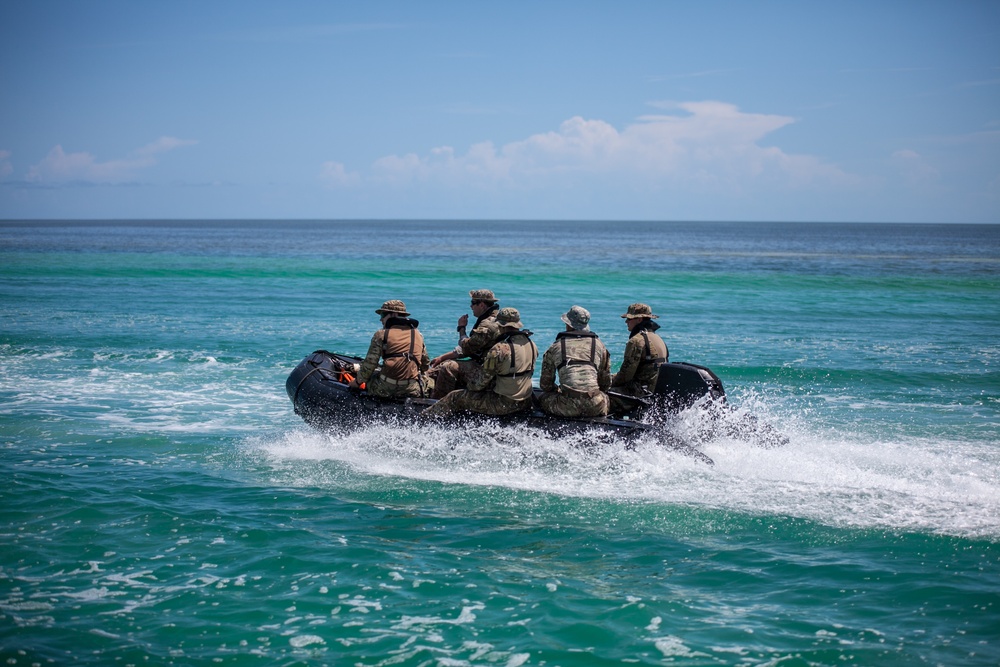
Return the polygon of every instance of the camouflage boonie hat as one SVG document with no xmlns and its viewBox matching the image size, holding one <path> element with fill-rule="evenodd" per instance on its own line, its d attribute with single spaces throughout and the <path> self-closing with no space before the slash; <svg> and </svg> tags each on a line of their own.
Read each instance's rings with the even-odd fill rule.
<svg viewBox="0 0 1000 667">
<path fill-rule="evenodd" d="M 641 303 L 633 303 L 628 308 L 627 312 L 620 317 L 625 318 L 645 318 L 654 319 L 658 318 L 658 315 L 653 314 L 649 305 Z"/>
<path fill-rule="evenodd" d="M 518 310 L 512 307 L 506 307 L 499 310 L 496 316 L 497 323 L 505 327 L 513 327 L 519 329 L 523 328 L 523 325 L 520 320 L 520 315 Z"/>
<path fill-rule="evenodd" d="M 380 309 L 375 310 L 375 314 L 384 315 L 391 314 L 407 316 L 411 313 L 406 312 L 406 307 L 403 301 L 399 300 L 388 300 L 382 304 Z"/>
<path fill-rule="evenodd" d="M 491 290 L 480 289 L 478 290 L 471 290 L 469 293 L 472 300 L 482 301 L 489 303 L 494 303 L 498 301 Z"/>
<path fill-rule="evenodd" d="M 575 330 L 589 331 L 589 323 L 591 316 L 587 310 L 579 306 L 573 305 L 569 311 L 561 316 L 561 320 Z"/>
</svg>

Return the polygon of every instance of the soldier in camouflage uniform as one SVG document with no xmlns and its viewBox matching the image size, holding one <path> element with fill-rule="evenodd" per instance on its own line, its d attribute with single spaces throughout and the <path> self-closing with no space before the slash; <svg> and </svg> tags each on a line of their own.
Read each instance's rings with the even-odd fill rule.
<svg viewBox="0 0 1000 667">
<path fill-rule="evenodd" d="M 486 354 L 495 343 L 500 335 L 500 327 L 495 320 L 499 307 L 493 291 L 482 289 L 470 291 L 472 312 L 477 318 L 470 335 L 466 335 L 468 315 L 462 315 L 458 320 L 459 343 L 453 350 L 431 360 L 431 368 L 435 371 L 435 385 L 433 398 L 441 399 L 455 389 L 484 385 L 486 380 L 483 376 L 482 364 Z"/>
<path fill-rule="evenodd" d="M 383 328 L 374 333 L 368 350 L 357 377 L 349 386 L 357 389 L 364 383 L 369 394 L 383 398 L 398 397 L 419 397 L 425 395 L 426 380 L 420 374 L 429 368 L 429 359 L 422 335 L 417 329 L 419 322 L 410 318 L 404 303 L 399 300 L 388 300 L 376 312 L 381 318 Z M 380 359 L 385 362 L 379 366 Z"/>
<path fill-rule="evenodd" d="M 543 390 L 540 400 L 543 410 L 550 414 L 563 417 L 591 417 L 607 415 L 609 407 L 609 399 L 606 393 L 611 383 L 610 364 L 610 353 L 589 327 L 590 313 L 580 306 L 573 306 L 561 319 L 566 325 L 566 330 L 558 334 L 555 341 L 544 354 L 539 387 Z M 558 375 L 559 385 L 554 381 Z"/>
<path fill-rule="evenodd" d="M 496 320 L 500 327 L 500 337 L 485 355 L 482 368 L 481 383 L 453 391 L 421 413 L 422 418 L 439 418 L 465 411 L 496 416 L 512 414 L 530 408 L 532 393 L 532 377 L 538 353 L 537 346 L 530 340 L 531 332 L 523 329 L 518 310 L 512 308 L 503 308 L 496 314 Z"/>
<path fill-rule="evenodd" d="M 627 312 L 622 315 L 630 332 L 630 337 L 626 345 L 622 365 L 611 381 L 611 390 L 629 396 L 645 396 L 655 388 L 659 366 L 668 361 L 669 352 L 667 346 L 660 336 L 655 333 L 660 326 L 652 320 L 659 317 L 653 314 L 649 306 L 642 303 L 634 303 L 629 306 Z M 624 403 L 612 397 L 612 413 L 624 411 L 629 407 Z"/>
</svg>

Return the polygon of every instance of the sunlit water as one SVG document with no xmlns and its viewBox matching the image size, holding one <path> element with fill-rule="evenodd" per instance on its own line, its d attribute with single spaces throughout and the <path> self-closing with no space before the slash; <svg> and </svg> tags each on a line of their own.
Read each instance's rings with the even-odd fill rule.
<svg viewBox="0 0 1000 667">
<path fill-rule="evenodd" d="M 0 655 L 7 664 L 593 665 L 598 664 L 998 664 L 1000 658 L 1000 397 L 1000 226 L 575 223 L 234 223 L 0 223 L 0 466 Z M 788 446 L 766 449 L 708 429 L 701 412 L 683 414 L 674 431 L 716 461 L 711 467 L 648 438 L 632 447 L 612 438 L 554 437 L 527 429 L 465 429 L 388 423 L 330 435 L 312 430 L 293 414 L 283 379 L 314 348 L 363 354 L 383 300 L 401 297 L 422 324 L 432 356 L 454 345 L 454 323 L 475 287 L 492 287 L 505 305 L 517 306 L 542 348 L 563 328 L 558 316 L 575 303 L 592 310 L 592 323 L 618 362 L 628 334 L 619 316 L 633 300 L 654 305 L 673 359 L 709 365 L 723 380 L 737 415 L 752 414 L 788 436 Z"/>
</svg>

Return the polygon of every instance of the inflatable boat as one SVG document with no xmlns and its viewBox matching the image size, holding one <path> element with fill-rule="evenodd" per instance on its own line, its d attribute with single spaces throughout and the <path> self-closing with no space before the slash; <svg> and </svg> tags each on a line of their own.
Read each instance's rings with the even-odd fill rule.
<svg viewBox="0 0 1000 667">
<path fill-rule="evenodd" d="M 486 420 L 501 423 L 516 423 L 543 430 L 556 436 L 585 433 L 596 441 L 606 438 L 615 438 L 630 443 L 644 436 L 708 463 L 712 463 L 711 459 L 673 433 L 669 426 L 671 417 L 697 404 L 718 407 L 725 405 L 725 392 L 719 378 L 707 368 L 693 364 L 676 362 L 661 365 L 655 389 L 650 397 L 640 398 L 618 395 L 627 406 L 625 413 L 597 418 L 568 418 L 553 416 L 541 411 L 536 400 L 530 410 L 502 417 L 489 417 L 471 414 L 455 415 L 456 424 L 465 426 Z M 364 391 L 350 388 L 349 383 L 356 373 L 362 358 L 319 350 L 304 358 L 286 379 L 286 391 L 296 412 L 309 425 L 326 432 L 345 432 L 380 423 L 411 424 L 420 420 L 420 412 L 436 401 L 429 398 L 386 399 L 373 396 Z M 779 435 L 771 429 L 761 429 L 758 423 L 754 429 L 764 435 L 763 445 L 781 444 Z"/>
</svg>

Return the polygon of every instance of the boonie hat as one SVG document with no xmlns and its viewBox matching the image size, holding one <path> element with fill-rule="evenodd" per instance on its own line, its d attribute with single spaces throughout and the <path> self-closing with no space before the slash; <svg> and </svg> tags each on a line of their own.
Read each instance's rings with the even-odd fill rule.
<svg viewBox="0 0 1000 667">
<path fill-rule="evenodd" d="M 382 304 L 380 309 L 375 310 L 375 313 L 381 315 L 391 314 L 407 316 L 411 313 L 406 312 L 406 307 L 403 301 L 399 300 L 388 300 Z"/>
<path fill-rule="evenodd" d="M 645 318 L 654 319 L 658 318 L 658 315 L 653 314 L 649 305 L 641 303 L 633 303 L 628 308 L 627 312 L 620 317 L 625 318 Z"/>
<path fill-rule="evenodd" d="M 561 316 L 561 320 L 575 330 L 589 331 L 589 321 L 591 317 L 590 312 L 579 306 L 573 305 L 569 311 Z"/>
<path fill-rule="evenodd" d="M 496 316 L 496 320 L 501 326 L 508 327 L 513 327 L 519 329 L 523 328 L 523 325 L 520 320 L 520 315 L 518 310 L 512 307 L 506 307 L 499 310 Z"/>
<path fill-rule="evenodd" d="M 471 290 L 469 293 L 472 300 L 481 301 L 491 303 L 495 303 L 497 300 L 491 290 L 481 289 L 476 290 Z"/>
</svg>

